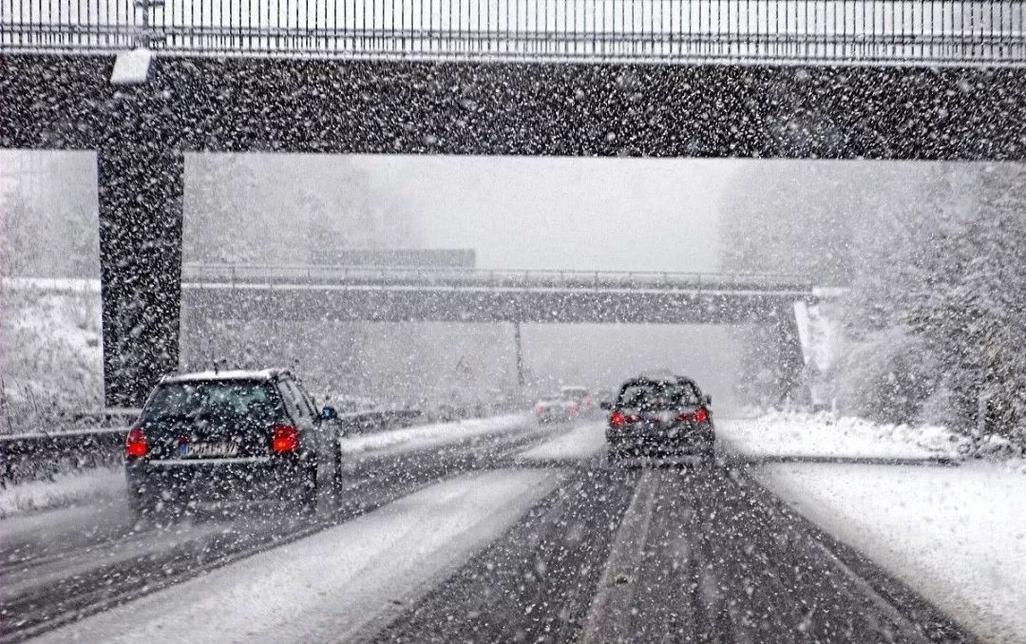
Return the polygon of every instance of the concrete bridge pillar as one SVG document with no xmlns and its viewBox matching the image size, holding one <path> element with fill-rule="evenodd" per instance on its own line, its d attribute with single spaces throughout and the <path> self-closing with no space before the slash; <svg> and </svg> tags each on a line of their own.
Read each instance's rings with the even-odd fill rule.
<svg viewBox="0 0 1026 644">
<path fill-rule="evenodd" d="M 801 389 L 803 372 L 805 363 L 803 355 L 798 326 L 793 305 L 777 308 L 773 324 L 776 330 L 779 344 L 778 355 L 779 363 L 778 367 L 780 395 L 780 403 L 791 401 L 798 401 L 802 394 Z"/>
<path fill-rule="evenodd" d="M 105 403 L 109 406 L 141 406 L 151 388 L 162 375 L 178 368 L 184 176 L 184 158 L 181 152 L 170 150 L 155 144 L 116 142 L 97 152 Z"/>
</svg>

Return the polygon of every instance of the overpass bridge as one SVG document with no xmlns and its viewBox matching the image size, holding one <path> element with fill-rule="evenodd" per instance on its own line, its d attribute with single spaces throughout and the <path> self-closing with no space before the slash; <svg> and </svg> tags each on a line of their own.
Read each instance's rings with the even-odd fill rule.
<svg viewBox="0 0 1026 644">
<path fill-rule="evenodd" d="M 515 358 L 519 383 L 524 382 L 520 324 L 530 323 L 765 324 L 777 331 L 786 391 L 797 385 L 804 361 L 795 314 L 796 303 L 815 304 L 821 296 L 810 281 L 794 275 L 707 273 L 449 269 L 385 267 L 230 265 L 185 264 L 182 273 L 182 303 L 184 314 L 201 321 L 272 319 L 277 321 L 412 322 L 513 323 Z"/>
<path fill-rule="evenodd" d="M 232 265 L 186 265 L 182 273 L 182 303 L 204 317 L 215 319 L 277 319 L 398 322 L 417 321 L 540 323 L 635 323 L 714 324 L 771 323 L 792 318 L 794 302 L 813 303 L 819 299 L 810 281 L 791 275 L 706 273 L 437 269 L 420 268 Z"/>
<path fill-rule="evenodd" d="M 1026 161 L 1026 3 L 997 0 L 0 0 L 0 148 L 95 151 L 97 160 L 106 398 L 109 406 L 137 406 L 157 377 L 178 364 L 184 169 L 188 155 L 212 152 L 798 158 Z M 143 63 L 138 85 L 111 84 L 117 58 Z M 611 319 L 660 306 L 642 305 L 603 309 Z M 397 315 L 406 305 L 383 305 L 382 316 Z M 480 310 L 501 302 L 479 296 Z M 579 309 L 597 311 L 599 295 Z M 424 310 L 452 310 L 450 301 Z M 652 298 L 669 310 L 679 305 Z"/>
<path fill-rule="evenodd" d="M 844 64 L 1022 65 L 1026 61 L 1025 12 L 1022 2 L 989 0 L 291 0 L 4 0 L 0 14 L 0 48 L 36 52 L 111 53 L 142 46 L 161 55 L 261 56 L 402 60 L 501 60 L 676 63 L 725 62 Z"/>
</svg>

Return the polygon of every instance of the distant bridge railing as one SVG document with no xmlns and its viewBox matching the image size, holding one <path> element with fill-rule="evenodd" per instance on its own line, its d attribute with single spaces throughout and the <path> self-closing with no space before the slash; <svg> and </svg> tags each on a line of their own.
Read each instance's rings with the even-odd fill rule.
<svg viewBox="0 0 1026 644">
<path fill-rule="evenodd" d="M 744 290 L 811 293 L 813 285 L 810 279 L 791 274 L 761 273 L 718 273 L 638 271 L 628 272 L 566 270 L 507 270 L 413 267 L 269 265 L 186 264 L 182 268 L 182 282 L 196 284 L 226 284 L 242 286 L 277 285 L 337 285 L 375 287 L 521 289 L 625 289 Z"/>
<path fill-rule="evenodd" d="M 0 50 L 71 53 L 104 53 L 144 46 L 162 54 L 380 59 L 483 60 L 568 60 L 602 62 L 698 62 L 840 64 L 1026 65 L 1026 3 L 1019 0 L 661 0 L 0 0 Z"/>
</svg>

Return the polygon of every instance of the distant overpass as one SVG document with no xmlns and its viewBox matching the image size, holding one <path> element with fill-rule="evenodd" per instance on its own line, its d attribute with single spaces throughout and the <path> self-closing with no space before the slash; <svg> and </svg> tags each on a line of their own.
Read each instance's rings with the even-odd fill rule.
<svg viewBox="0 0 1026 644">
<path fill-rule="evenodd" d="M 818 299 L 810 281 L 793 275 L 709 273 L 435 269 L 423 268 L 226 265 L 186 264 L 182 270 L 182 304 L 192 314 L 220 319 L 276 319 L 396 322 L 411 321 L 546 323 L 647 323 L 686 324 L 793 323 L 793 304 L 798 301 L 813 302 Z"/>
</svg>

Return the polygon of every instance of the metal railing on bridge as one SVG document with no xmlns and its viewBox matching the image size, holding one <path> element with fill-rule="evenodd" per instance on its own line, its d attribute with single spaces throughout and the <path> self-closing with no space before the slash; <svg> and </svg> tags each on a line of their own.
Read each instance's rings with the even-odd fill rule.
<svg viewBox="0 0 1026 644">
<path fill-rule="evenodd" d="M 237 56 L 242 55 L 374 59 L 685 62 L 978 65 L 1026 65 L 1026 2 L 991 0 L 311 0 L 0 0 L 0 50 L 86 53 L 111 52 L 143 45 L 161 54 Z"/>
<path fill-rule="evenodd" d="M 182 281 L 187 284 L 236 285 L 240 286 L 333 285 L 427 288 L 433 287 L 503 289 L 666 289 L 707 291 L 720 290 L 739 291 L 743 290 L 800 293 L 810 293 L 814 286 L 809 279 L 793 274 L 759 273 L 635 272 L 564 270 L 506 270 L 416 267 L 273 265 L 185 264 L 182 270 Z"/>
</svg>

